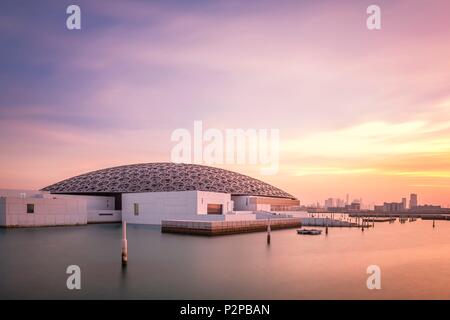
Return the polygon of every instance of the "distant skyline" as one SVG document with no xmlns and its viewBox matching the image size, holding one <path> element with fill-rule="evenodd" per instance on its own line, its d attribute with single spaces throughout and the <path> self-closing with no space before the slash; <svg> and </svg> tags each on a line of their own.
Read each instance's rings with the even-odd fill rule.
<svg viewBox="0 0 450 320">
<path fill-rule="evenodd" d="M 404 208 L 408 209 L 412 207 L 429 205 L 433 205 L 429 203 L 420 202 L 420 195 L 412 193 L 404 196 L 400 199 L 385 199 L 378 203 L 372 202 L 366 202 L 361 198 L 356 198 L 352 200 L 347 201 L 341 198 L 337 197 L 337 198 L 333 197 L 325 198 L 321 204 L 320 201 L 318 201 L 312 203 L 302 204 L 306 206 L 311 206 L 315 207 L 318 203 L 322 207 L 343 207 L 354 202 L 360 203 L 362 205 L 361 209 L 373 209 L 374 206 L 381 205 L 385 203 L 402 203 Z M 450 208 L 450 202 L 442 206 Z"/>
<path fill-rule="evenodd" d="M 420 203 L 448 205 L 450 201 L 450 46 L 449 1 L 376 1 L 382 12 L 382 30 L 369 32 L 366 27 L 366 8 L 374 1 L 174 1 L 76 1 L 82 12 L 82 31 L 68 31 L 65 26 L 67 1 L 6 1 L 0 4 L 0 188 L 37 189 L 69 177 L 101 168 L 134 163 L 170 161 L 171 132 L 177 128 L 191 128 L 194 120 L 201 120 L 209 128 L 275 128 L 280 130 L 281 146 L 279 174 L 262 177 L 258 168 L 250 165 L 219 166 L 263 180 L 297 196 L 304 205 L 329 198 L 362 198 L 368 203 L 395 201 L 412 193 L 418 193 Z"/>
</svg>

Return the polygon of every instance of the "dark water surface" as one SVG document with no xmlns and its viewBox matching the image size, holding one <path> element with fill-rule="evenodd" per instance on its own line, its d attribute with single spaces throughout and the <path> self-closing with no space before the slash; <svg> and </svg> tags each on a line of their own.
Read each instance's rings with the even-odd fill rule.
<svg viewBox="0 0 450 320">
<path fill-rule="evenodd" d="M 69 299 L 73 298 L 92 299 L 313 299 L 371 299 L 450 298 L 450 222 L 437 221 L 434 230 L 431 221 L 419 221 L 402 224 L 377 223 L 375 228 L 364 232 L 355 228 L 331 228 L 328 236 L 298 236 L 295 229 L 272 231 L 272 244 L 267 246 L 265 233 L 257 233 L 209 238 L 183 235 L 161 234 L 158 227 L 128 225 L 129 265 L 124 271 L 121 266 L 121 226 L 117 224 L 25 229 L 0 229 L 0 299 L 45 299 L 52 298 Z M 66 268 L 70 265 L 80 265 L 82 290 L 68 290 L 66 286 Z M 367 290 L 367 266 L 375 264 L 381 267 L 381 290 Z"/>
</svg>

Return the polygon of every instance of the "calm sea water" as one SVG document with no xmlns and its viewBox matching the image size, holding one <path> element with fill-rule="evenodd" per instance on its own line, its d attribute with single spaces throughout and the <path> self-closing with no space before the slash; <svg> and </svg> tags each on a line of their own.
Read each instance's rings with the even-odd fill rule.
<svg viewBox="0 0 450 320">
<path fill-rule="evenodd" d="M 129 266 L 123 271 L 120 261 L 121 226 L 117 224 L 29 229 L 0 229 L 0 299 L 46 299 L 50 298 L 71 299 L 282 299 L 412 299 L 450 298 L 450 222 L 436 221 L 436 228 L 432 229 L 432 221 L 418 221 L 401 224 L 377 223 L 375 228 L 363 232 L 359 229 L 331 228 L 328 236 L 298 236 L 295 229 L 273 231 L 271 246 L 266 245 L 266 233 L 256 233 L 208 238 L 193 236 L 161 234 L 159 228 L 146 226 L 128 226 Z M 82 289 L 70 291 L 66 288 L 66 267 L 73 264 L 80 265 L 82 273 Z M 381 290 L 368 290 L 366 286 L 367 275 L 366 270 L 372 263 L 381 267 Z"/>
</svg>

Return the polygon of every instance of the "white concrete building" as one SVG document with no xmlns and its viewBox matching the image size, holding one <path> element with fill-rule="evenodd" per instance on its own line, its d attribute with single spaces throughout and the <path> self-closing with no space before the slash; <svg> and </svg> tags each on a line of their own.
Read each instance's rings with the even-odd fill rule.
<svg viewBox="0 0 450 320">
<path fill-rule="evenodd" d="M 120 210 L 115 210 L 115 201 L 114 197 L 76 195 L 67 195 L 51 194 L 47 192 L 28 190 L 0 190 L 0 226 L 7 227 L 53 226 L 68 225 L 83 225 L 90 223 L 120 222 L 122 219 Z"/>
<path fill-rule="evenodd" d="M 115 197 L 88 195 L 66 195 L 58 194 L 57 197 L 63 199 L 77 199 L 86 201 L 87 219 L 87 223 L 97 223 L 118 222 L 122 221 L 121 210 L 115 210 Z"/>
<path fill-rule="evenodd" d="M 6 197 L 0 197 L 0 226 L 7 227 L 25 227 L 75 225 L 82 225 L 87 224 L 87 216 L 86 201 L 81 199 L 71 198 L 65 198 L 67 199 L 48 197 L 19 197 L 10 196 Z"/>
<path fill-rule="evenodd" d="M 174 219 L 185 220 L 189 219 L 208 220 L 222 220 L 224 215 L 232 213 L 233 207 L 230 194 L 201 191 L 180 191 L 176 192 L 162 192 L 140 193 L 127 193 L 122 195 L 122 216 L 128 223 L 160 225 L 162 220 L 170 220 Z"/>
<path fill-rule="evenodd" d="M 0 226 L 34 226 L 127 221 L 128 223 L 160 225 L 162 220 L 199 220 L 203 221 L 267 219 L 276 212 L 293 210 L 301 203 L 293 196 L 271 185 L 247 176 L 226 170 L 201 165 L 164 163 L 147 163 L 110 168 L 92 172 L 68 179 L 47 187 L 31 196 L 15 196 L 11 193 L 4 193 L 6 197 L 0 201 Z M 34 212 L 30 212 L 32 205 Z"/>
</svg>

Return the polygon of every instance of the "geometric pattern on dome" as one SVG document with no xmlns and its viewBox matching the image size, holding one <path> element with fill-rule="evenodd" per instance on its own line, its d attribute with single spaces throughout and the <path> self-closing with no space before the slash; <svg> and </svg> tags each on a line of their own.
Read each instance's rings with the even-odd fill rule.
<svg viewBox="0 0 450 320">
<path fill-rule="evenodd" d="M 120 166 L 98 170 L 67 179 L 44 188 L 43 191 L 48 191 L 52 193 L 120 193 L 153 192 L 187 191 L 191 190 L 229 193 L 233 195 L 249 195 L 296 199 L 295 197 L 269 184 L 242 174 L 223 169 L 208 166 L 193 164 L 159 163 L 145 163 Z"/>
</svg>

